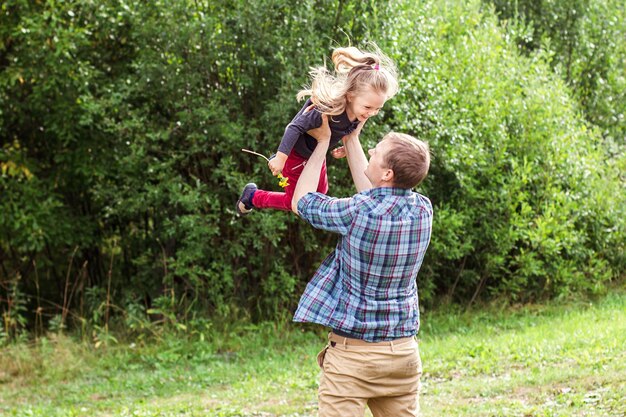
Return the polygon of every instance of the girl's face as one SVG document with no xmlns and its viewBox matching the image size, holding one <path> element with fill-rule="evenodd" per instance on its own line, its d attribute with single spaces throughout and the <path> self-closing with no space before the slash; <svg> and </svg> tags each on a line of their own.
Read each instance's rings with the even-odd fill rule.
<svg viewBox="0 0 626 417">
<path fill-rule="evenodd" d="M 356 119 L 360 122 L 364 122 L 369 118 L 378 114 L 379 111 L 383 106 L 387 98 L 385 94 L 368 89 L 355 93 L 348 93 L 348 103 L 346 107 L 347 114 L 350 120 L 354 121 Z"/>
</svg>

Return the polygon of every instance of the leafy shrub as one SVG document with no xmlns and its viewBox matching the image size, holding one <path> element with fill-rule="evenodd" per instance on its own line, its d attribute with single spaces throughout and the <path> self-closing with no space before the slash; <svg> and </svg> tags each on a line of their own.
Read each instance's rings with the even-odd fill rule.
<svg viewBox="0 0 626 417">
<path fill-rule="evenodd" d="M 119 1 L 46 3 L 11 0 L 3 3 L 0 18 L 0 193 L 0 286 L 7 295 L 8 282 L 21 275 L 20 294 L 29 294 L 54 326 L 64 326 L 66 320 L 104 341 L 112 319 L 139 330 L 150 329 L 147 316 L 178 326 L 202 314 L 218 317 L 245 310 L 253 319 L 280 317 L 292 309 L 311 274 L 334 245 L 337 237 L 311 229 L 290 213 L 260 212 L 238 219 L 233 206 L 244 184 L 252 180 L 265 189 L 277 186 L 263 161 L 240 151 L 245 147 L 269 155 L 277 146 L 285 126 L 299 107 L 294 95 L 307 80 L 308 66 L 321 64 L 335 45 L 373 40 L 396 59 L 402 72 L 401 91 L 365 129 L 362 140 L 369 146 L 390 129 L 405 131 L 429 141 L 434 154 L 431 175 L 421 190 L 433 199 L 436 213 L 432 246 L 419 278 L 422 299 L 430 303 L 444 295 L 468 303 L 480 296 L 508 296 L 522 300 L 601 290 L 624 272 L 624 157 L 608 151 L 604 125 L 583 121 L 575 98 L 592 90 L 573 90 L 549 69 L 553 54 L 546 48 L 520 56 L 516 36 L 500 25 L 494 14 L 476 1 L 466 5 L 449 2 L 400 2 L 388 7 L 376 2 L 298 2 L 297 7 L 285 0 L 250 2 L 158 2 L 127 4 Z M 331 195 L 343 196 L 354 192 L 345 161 L 329 161 Z"/>
<path fill-rule="evenodd" d="M 436 209 L 432 248 L 429 252 L 422 287 L 428 290 L 423 296 L 453 293 L 455 299 L 473 301 L 486 287 L 492 296 L 505 296 L 525 300 L 601 290 L 606 282 L 623 274 L 624 198 L 618 167 L 606 162 L 603 142 L 598 130 L 580 118 L 577 104 L 566 85 L 553 75 L 546 63 L 548 59 L 542 51 L 527 57 L 518 55 L 515 44 L 500 27 L 494 16 L 481 10 L 479 3 L 467 6 L 444 2 L 419 9 L 406 6 L 405 14 L 395 22 L 392 38 L 397 46 L 396 55 L 406 78 L 400 99 L 394 105 L 394 123 L 398 129 L 408 131 L 430 142 L 434 157 L 430 178 L 424 185 L 425 191 L 434 201 Z"/>
<path fill-rule="evenodd" d="M 601 129 L 601 133 L 607 143 L 607 150 L 612 156 L 619 152 L 624 153 L 626 130 L 626 78 L 624 72 L 626 65 L 626 45 L 623 41 L 626 35 L 626 9 L 623 3 L 617 0 L 585 1 L 575 0 L 538 2 L 530 0 L 511 2 L 496 0 L 490 0 L 499 16 L 507 25 L 508 32 L 527 53 L 533 53 L 541 49 L 549 53 L 548 63 L 566 82 L 572 89 L 574 96 L 579 102 L 587 120 Z"/>
</svg>

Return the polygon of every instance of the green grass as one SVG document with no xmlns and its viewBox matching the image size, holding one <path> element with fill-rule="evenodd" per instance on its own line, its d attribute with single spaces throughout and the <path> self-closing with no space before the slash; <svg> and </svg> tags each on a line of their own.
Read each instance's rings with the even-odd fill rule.
<svg viewBox="0 0 626 417">
<path fill-rule="evenodd" d="M 99 349 L 63 336 L 51 336 L 36 343 L 12 345 L 0 350 L 0 415 L 19 416 L 315 416 L 318 374 L 315 356 L 324 344 L 324 329 L 298 326 L 287 322 L 282 324 L 234 325 L 211 333 L 202 341 L 172 334 L 152 343 L 122 344 Z M 420 346 L 424 368 L 421 402 L 423 416 L 626 416 L 626 294 L 616 294 L 594 303 L 573 303 L 555 306 L 525 306 L 517 309 L 489 307 L 475 312 L 440 311 L 423 313 Z"/>
</svg>

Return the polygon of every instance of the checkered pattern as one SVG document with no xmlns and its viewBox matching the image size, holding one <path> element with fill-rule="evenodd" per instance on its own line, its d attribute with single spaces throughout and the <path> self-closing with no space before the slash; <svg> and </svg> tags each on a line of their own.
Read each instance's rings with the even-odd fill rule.
<svg viewBox="0 0 626 417">
<path fill-rule="evenodd" d="M 418 296 L 416 278 L 430 240 L 433 214 L 432 206 L 428 198 L 409 190 L 394 188 L 375 188 L 344 199 L 335 199 L 319 193 L 308 193 L 298 203 L 298 211 L 303 218 L 316 228 L 335 232 L 341 235 L 335 250 L 325 259 L 305 289 L 294 317 L 294 321 L 318 323 L 350 334 L 367 341 L 376 342 L 415 335 L 419 326 Z"/>
</svg>

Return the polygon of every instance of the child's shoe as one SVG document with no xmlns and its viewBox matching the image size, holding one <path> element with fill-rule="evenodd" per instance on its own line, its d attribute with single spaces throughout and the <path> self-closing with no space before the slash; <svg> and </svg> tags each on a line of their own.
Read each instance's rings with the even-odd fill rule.
<svg viewBox="0 0 626 417">
<path fill-rule="evenodd" d="M 253 183 L 248 183 L 244 188 L 241 195 L 240 199 L 237 201 L 236 208 L 237 213 L 241 216 L 249 214 L 254 208 L 252 201 L 254 193 L 257 191 L 258 187 Z"/>
</svg>

